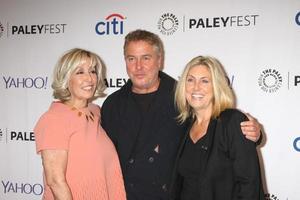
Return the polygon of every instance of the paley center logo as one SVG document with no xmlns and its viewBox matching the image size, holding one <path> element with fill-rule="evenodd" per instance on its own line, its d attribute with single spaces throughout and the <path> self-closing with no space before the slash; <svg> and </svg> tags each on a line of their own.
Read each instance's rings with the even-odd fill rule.
<svg viewBox="0 0 300 200">
<path fill-rule="evenodd" d="M 184 26 L 189 29 L 193 29 L 214 28 L 219 28 L 238 27 L 242 27 L 255 26 L 257 22 L 257 20 L 259 16 L 258 14 L 249 14 L 245 15 L 241 15 L 227 16 L 209 17 L 191 18 L 187 19 L 187 22 L 188 26 Z"/>
<path fill-rule="evenodd" d="M 6 128 L 4 129 L 0 128 L 0 142 L 2 142 L 6 143 L 15 141 L 30 142 L 35 141 L 34 132 L 32 131 L 24 131 L 14 130 L 10 130 Z"/>
<path fill-rule="evenodd" d="M 171 35 L 178 30 L 179 25 L 179 21 L 177 17 L 172 13 L 165 13 L 161 15 L 158 21 L 157 26 L 161 34 L 162 33 L 164 35 Z"/>
<path fill-rule="evenodd" d="M 126 18 L 120 14 L 114 13 L 105 18 L 105 21 L 101 21 L 96 24 L 95 29 L 96 33 L 99 35 L 111 35 L 109 34 L 118 35 L 122 35 L 124 32 L 124 21 Z"/>
<path fill-rule="evenodd" d="M 10 193 L 14 193 L 30 195 L 42 195 L 44 190 L 43 186 L 39 183 L 31 184 L 33 183 L 12 182 L 14 181 L 1 180 L 1 182 L 3 189 L 3 193 L 5 194 Z"/>
<path fill-rule="evenodd" d="M 258 84 L 261 89 L 265 92 L 269 93 L 273 93 L 279 90 L 279 89 L 282 85 L 282 76 L 280 72 L 274 69 L 267 69 L 263 71 L 262 72 L 258 79 Z"/>
<path fill-rule="evenodd" d="M 4 83 L 4 88 L 6 89 L 19 88 L 26 89 L 24 88 L 30 89 L 28 88 L 41 89 L 47 89 L 48 83 L 48 77 L 37 76 L 35 77 L 20 77 L 6 76 L 2 76 L 2 79 Z"/>
<path fill-rule="evenodd" d="M 287 81 L 283 82 L 283 76 L 282 75 L 278 70 L 274 69 L 264 69 L 260 74 L 258 80 L 258 85 L 263 91 L 268 93 L 272 93 L 276 92 L 282 87 L 283 83 L 285 83 L 287 89 L 293 91 L 293 89 L 295 89 L 300 86 L 300 76 L 298 72 L 295 72 L 291 71 L 287 72 L 285 77 L 284 80 L 286 80 Z"/>
</svg>

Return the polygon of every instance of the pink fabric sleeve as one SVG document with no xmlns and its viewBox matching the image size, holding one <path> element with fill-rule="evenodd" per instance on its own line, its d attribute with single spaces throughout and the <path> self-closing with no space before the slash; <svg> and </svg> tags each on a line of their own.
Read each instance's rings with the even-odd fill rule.
<svg viewBox="0 0 300 200">
<path fill-rule="evenodd" d="M 62 150 L 68 150 L 69 146 L 69 142 L 71 135 L 70 131 L 68 131 L 68 126 L 67 121 L 63 119 L 64 118 L 60 116 L 47 113 L 46 112 L 39 120 L 34 129 L 35 138 L 36 144 L 36 150 L 38 154 L 42 150 L 47 150 L 51 149 Z"/>
</svg>

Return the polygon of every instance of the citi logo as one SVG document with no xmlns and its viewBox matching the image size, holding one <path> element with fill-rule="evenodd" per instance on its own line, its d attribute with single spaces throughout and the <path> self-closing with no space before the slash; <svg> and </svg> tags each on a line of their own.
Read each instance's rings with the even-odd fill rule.
<svg viewBox="0 0 300 200">
<path fill-rule="evenodd" d="M 105 18 L 105 21 L 101 21 L 96 24 L 95 29 L 95 30 L 98 35 L 111 35 L 109 34 L 118 35 L 122 35 L 124 32 L 124 20 L 127 19 L 123 16 L 115 13 L 110 15 Z"/>
</svg>

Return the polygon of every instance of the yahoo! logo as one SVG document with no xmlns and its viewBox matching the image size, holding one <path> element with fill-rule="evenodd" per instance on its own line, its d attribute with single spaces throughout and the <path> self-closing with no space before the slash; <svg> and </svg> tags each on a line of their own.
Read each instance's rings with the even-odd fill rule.
<svg viewBox="0 0 300 200">
<path fill-rule="evenodd" d="M 3 76 L 2 78 L 3 78 L 5 85 L 5 89 L 18 88 L 31 88 L 42 89 L 42 88 L 46 89 L 47 87 L 48 77 L 33 77 L 35 78 L 27 77 L 17 77 L 17 78 L 9 76 L 7 77 Z"/>
<path fill-rule="evenodd" d="M 293 145 L 294 149 L 299 152 L 300 152 L 300 137 L 298 137 L 294 140 Z"/>
<path fill-rule="evenodd" d="M 96 33 L 99 35 L 108 35 L 112 34 L 117 35 L 122 35 L 124 31 L 124 19 L 126 18 L 119 14 L 111 14 L 105 18 L 105 21 L 101 21 L 96 24 L 95 29 Z"/>
<path fill-rule="evenodd" d="M 4 194 L 9 193 L 14 193 L 29 194 L 38 195 L 42 195 L 43 191 L 44 190 L 42 185 L 38 183 L 34 184 L 26 183 L 19 183 L 15 182 L 15 183 L 8 181 L 4 181 L 2 180 L 1 182 L 4 189 Z"/>
<path fill-rule="evenodd" d="M 300 11 L 296 14 L 295 19 L 296 24 L 300 26 Z"/>
</svg>

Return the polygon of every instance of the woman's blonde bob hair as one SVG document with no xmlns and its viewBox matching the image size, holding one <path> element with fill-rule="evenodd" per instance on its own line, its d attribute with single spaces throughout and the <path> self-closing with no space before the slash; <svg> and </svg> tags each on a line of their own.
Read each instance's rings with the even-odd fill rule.
<svg viewBox="0 0 300 200">
<path fill-rule="evenodd" d="M 106 88 L 105 82 L 106 74 L 106 69 L 100 57 L 96 54 L 92 52 L 83 49 L 75 48 L 66 52 L 58 61 L 55 67 L 53 74 L 53 80 L 52 84 L 53 92 L 53 97 L 62 101 L 66 101 L 70 99 L 71 95 L 68 89 L 68 85 L 71 75 L 80 64 L 84 61 L 89 60 L 91 66 L 95 66 L 96 73 L 97 77 L 97 82 L 96 89 L 94 95 L 90 100 L 93 100 L 99 97 L 105 96 L 104 91 Z"/>
<path fill-rule="evenodd" d="M 224 110 L 228 108 L 233 108 L 235 105 L 235 100 L 233 92 L 229 85 L 229 82 L 226 76 L 225 70 L 220 62 L 216 58 L 207 56 L 197 56 L 188 62 L 177 84 L 175 94 L 175 103 L 177 107 L 179 112 L 179 116 L 177 118 L 180 123 L 182 123 L 190 117 L 194 118 L 195 114 L 192 108 L 188 103 L 186 99 L 185 93 L 186 89 L 186 82 L 187 76 L 191 68 L 196 67 L 207 67 L 211 73 L 213 89 L 213 99 L 212 118 L 216 117 Z"/>
</svg>

